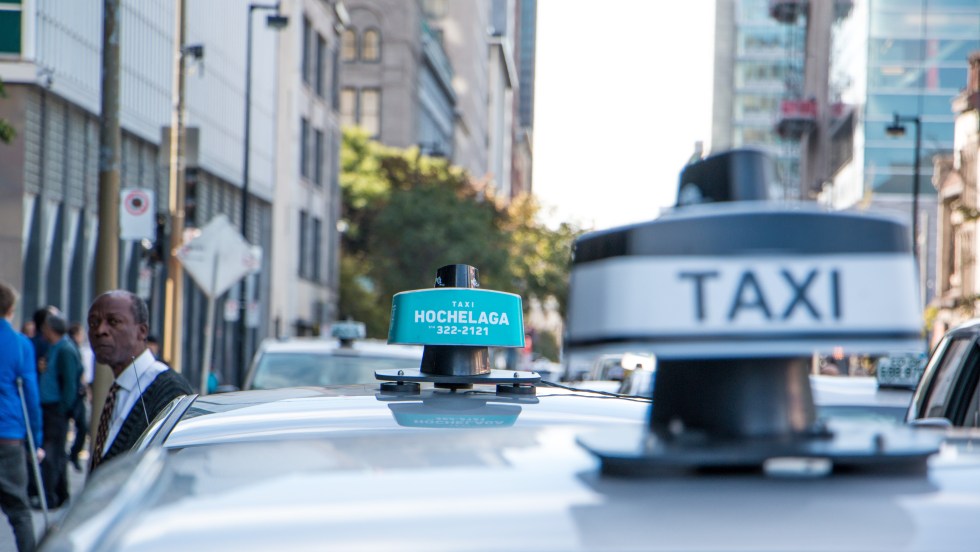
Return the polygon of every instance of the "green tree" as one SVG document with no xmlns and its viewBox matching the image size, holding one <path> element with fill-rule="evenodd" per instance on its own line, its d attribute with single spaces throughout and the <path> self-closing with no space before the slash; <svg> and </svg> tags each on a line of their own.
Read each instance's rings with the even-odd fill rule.
<svg viewBox="0 0 980 552">
<path fill-rule="evenodd" d="M 386 147 L 371 141 L 363 131 L 345 129 L 342 156 L 343 221 L 346 227 L 342 241 L 342 260 L 340 316 L 356 318 L 367 324 L 369 336 L 380 337 L 386 334 L 392 296 L 400 291 L 431 288 L 437 267 L 460 263 L 478 267 L 483 287 L 544 299 L 552 295 L 564 306 L 571 244 L 578 231 L 565 225 L 556 233 L 537 223 L 538 206 L 531 198 L 519 198 L 508 207 L 497 202 L 491 193 L 475 189 L 466 172 L 442 159 L 422 156 L 416 147 L 405 150 Z"/>
<path fill-rule="evenodd" d="M 557 337 L 553 332 L 546 330 L 541 330 L 536 333 L 533 344 L 533 352 L 552 361 L 557 362 L 560 356 L 560 350 Z"/>
<path fill-rule="evenodd" d="M 16 137 L 16 130 L 9 122 L 4 119 L 0 118 L 0 142 L 9 143 Z M 0 98 L 5 98 L 6 94 L 2 80 L 0 78 Z"/>
<path fill-rule="evenodd" d="M 569 223 L 561 223 L 556 231 L 539 222 L 541 207 L 533 195 L 523 195 L 514 199 L 509 207 L 506 228 L 510 235 L 509 272 L 516 287 L 515 292 L 528 299 L 534 298 L 544 303 L 551 297 L 557 300 L 560 315 L 564 317 L 566 313 L 570 266 L 574 242 L 582 233 L 581 229 Z"/>
</svg>

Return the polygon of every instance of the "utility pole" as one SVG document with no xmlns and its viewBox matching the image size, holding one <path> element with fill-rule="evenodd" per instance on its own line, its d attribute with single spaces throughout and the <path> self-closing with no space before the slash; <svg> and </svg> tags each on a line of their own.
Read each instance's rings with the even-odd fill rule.
<svg viewBox="0 0 980 552">
<path fill-rule="evenodd" d="M 95 291 L 97 295 L 118 287 L 119 271 L 119 240 L 120 146 L 121 139 L 119 115 L 120 81 L 120 0 L 103 0 L 103 25 L 100 126 L 99 141 L 99 219 L 95 265 Z M 103 365 L 97 365 L 93 383 L 93 419 L 99 419 L 94 414 L 101 411 L 113 377 L 109 368 Z M 90 424 L 90 443 L 94 444 L 98 424 Z"/>
<path fill-rule="evenodd" d="M 101 109 L 99 143 L 99 219 L 95 273 L 95 292 L 99 294 L 117 287 L 119 275 L 119 247 L 120 137 L 119 105 L 120 77 L 120 56 L 119 43 L 120 35 L 119 0 L 103 0 L 104 13 L 103 24 L 101 94 Z"/>
<path fill-rule="evenodd" d="M 186 0 L 179 0 L 176 4 L 174 52 L 173 85 L 174 99 L 170 129 L 169 190 L 169 210 L 170 218 L 169 253 L 167 260 L 167 278 L 165 286 L 165 305 L 163 343 L 163 356 L 170 366 L 180 373 L 182 351 L 181 342 L 183 311 L 183 271 L 176 254 L 182 242 L 185 220 L 185 165 L 184 152 L 185 140 L 184 111 L 185 74 L 184 65 L 184 44 L 186 37 Z"/>
</svg>

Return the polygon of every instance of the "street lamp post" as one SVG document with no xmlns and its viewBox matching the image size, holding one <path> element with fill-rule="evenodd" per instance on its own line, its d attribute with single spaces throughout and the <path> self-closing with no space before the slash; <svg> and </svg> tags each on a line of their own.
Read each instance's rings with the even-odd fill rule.
<svg viewBox="0 0 980 552">
<path fill-rule="evenodd" d="M 905 126 L 901 123 L 911 123 L 915 125 L 915 138 L 913 176 L 912 207 L 912 239 L 913 253 L 918 264 L 919 260 L 918 235 L 918 204 L 920 176 L 921 138 L 921 120 L 919 116 L 906 116 L 900 115 L 896 112 L 892 123 L 886 127 L 886 134 L 895 137 L 900 137 L 905 135 Z"/>
<path fill-rule="evenodd" d="M 244 238 L 248 242 L 248 223 L 250 164 L 250 111 L 252 75 L 252 28 L 253 12 L 257 10 L 275 12 L 267 16 L 267 26 L 276 30 L 284 28 L 288 23 L 288 17 L 280 13 L 280 6 L 278 2 L 274 4 L 249 4 L 248 9 L 246 55 L 245 111 L 244 116 L 243 176 L 241 206 L 241 231 Z M 246 281 L 244 278 L 240 284 L 239 337 L 240 357 L 241 363 L 245 363 L 247 359 L 247 312 Z M 241 374 L 241 366 L 239 366 L 239 375 Z"/>
</svg>

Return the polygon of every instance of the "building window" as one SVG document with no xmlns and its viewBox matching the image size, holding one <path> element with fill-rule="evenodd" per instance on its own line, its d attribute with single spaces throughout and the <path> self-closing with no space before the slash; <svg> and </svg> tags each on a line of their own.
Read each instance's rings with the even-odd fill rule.
<svg viewBox="0 0 980 552">
<path fill-rule="evenodd" d="M 361 91 L 360 97 L 358 119 L 358 124 L 368 132 L 372 137 L 377 138 L 380 134 L 380 89 L 366 88 Z"/>
<path fill-rule="evenodd" d="M 331 94 L 330 103 L 333 111 L 339 112 L 340 106 L 340 52 L 335 41 L 334 46 L 331 50 Z"/>
<path fill-rule="evenodd" d="M 375 62 L 379 61 L 381 57 L 381 43 L 380 32 L 375 29 L 369 29 L 363 33 L 361 41 L 361 61 Z"/>
<path fill-rule="evenodd" d="M 5 54 L 21 54 L 22 28 L 22 16 L 20 2 L 15 3 L 5 6 L 3 10 L 0 10 L 0 53 Z"/>
<path fill-rule="evenodd" d="M 318 129 L 314 129 L 314 154 L 313 156 L 315 165 L 313 168 L 313 174 L 315 185 L 322 186 L 324 151 L 324 147 L 323 132 Z"/>
<path fill-rule="evenodd" d="M 318 96 L 323 97 L 325 92 L 324 81 L 324 76 L 327 59 L 327 47 L 326 42 L 322 36 L 318 35 L 317 34 L 315 80 L 315 91 Z"/>
<path fill-rule="evenodd" d="M 355 88 L 342 88 L 340 95 L 340 103 L 339 107 L 340 115 L 340 122 L 342 126 L 354 126 L 357 122 L 356 113 L 357 93 Z"/>
<path fill-rule="evenodd" d="M 345 29 L 342 34 L 341 47 L 343 61 L 348 62 L 355 61 L 357 58 L 357 40 L 355 31 L 352 29 Z"/>
<path fill-rule="evenodd" d="M 311 276 L 313 281 L 318 282 L 322 282 L 322 250 L 322 241 L 321 237 L 322 231 L 322 221 L 316 217 L 312 217 L 313 228 L 312 229 L 312 250 L 311 254 L 312 268 L 312 272 Z"/>
<path fill-rule="evenodd" d="M 308 220 L 309 216 L 306 211 L 300 210 L 299 229 L 298 272 L 299 278 L 306 278 L 309 271 L 309 260 L 308 253 L 310 243 L 308 234 L 309 228 Z"/>
<path fill-rule="evenodd" d="M 311 23 L 308 18 L 304 17 L 303 21 L 302 36 L 302 45 L 301 70 L 303 82 L 307 84 L 312 84 L 312 64 L 313 58 L 311 54 L 311 44 L 313 32 Z"/>
<path fill-rule="evenodd" d="M 310 178 L 309 163 L 309 158 L 310 126 L 308 120 L 305 118 L 301 118 L 300 155 L 300 172 L 302 177 L 306 178 Z"/>
<path fill-rule="evenodd" d="M 340 121 L 342 126 L 359 126 L 365 130 L 374 138 L 378 138 L 380 134 L 380 89 L 374 88 L 364 88 L 359 91 L 354 88 L 345 88 L 341 90 L 340 105 Z"/>
<path fill-rule="evenodd" d="M 323 245 L 322 238 L 323 223 L 321 219 L 312 215 L 300 209 L 299 226 L 298 274 L 300 278 L 317 282 L 321 282 L 323 274 L 322 267 L 323 256 L 321 250 Z"/>
</svg>

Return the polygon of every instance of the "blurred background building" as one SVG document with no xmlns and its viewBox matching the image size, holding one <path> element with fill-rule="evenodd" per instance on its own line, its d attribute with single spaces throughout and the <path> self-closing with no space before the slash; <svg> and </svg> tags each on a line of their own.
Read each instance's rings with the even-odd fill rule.
<svg viewBox="0 0 980 552">
<path fill-rule="evenodd" d="M 311 335 L 335 320 L 339 289 L 339 234 L 337 229 L 342 201 L 339 181 L 341 134 L 341 94 L 340 83 L 342 40 L 349 17 L 344 3 L 318 0 L 282 0 L 279 11 L 289 19 L 289 25 L 277 33 L 278 41 L 273 50 L 277 58 L 270 65 L 279 71 L 274 86 L 276 127 L 272 133 L 275 138 L 276 188 L 270 231 L 273 247 L 267 251 L 270 274 L 269 301 L 265 303 L 271 327 L 263 336 Z M 276 34 L 263 23 L 264 17 L 256 13 L 253 34 Z M 262 303 L 253 295 L 254 309 L 262 310 Z"/>
<path fill-rule="evenodd" d="M 856 207 L 891 211 L 908 219 L 917 231 L 914 241 L 919 259 L 923 305 L 931 303 L 936 291 L 937 208 L 932 157 L 953 152 L 955 113 L 951 106 L 967 79 L 967 56 L 980 47 L 980 4 L 972 0 L 838 0 L 823 2 L 800 0 L 717 0 L 716 17 L 715 96 L 712 150 L 744 146 L 760 147 L 776 155 L 782 174 L 777 196 L 816 199 L 837 209 Z M 918 165 L 918 197 L 912 201 Z M 913 203 L 917 209 L 916 224 L 912 224 Z"/>
<path fill-rule="evenodd" d="M 771 191 L 775 197 L 798 198 L 800 177 L 800 138 L 783 138 L 777 130 L 781 101 L 785 98 L 802 96 L 804 58 L 805 54 L 805 19 L 784 24 L 771 17 L 767 0 L 720 0 L 716 3 L 714 77 L 711 149 L 717 151 L 741 147 L 755 147 L 770 153 L 778 164 L 778 188 Z"/>
<path fill-rule="evenodd" d="M 186 56 L 181 54 L 185 75 L 185 226 L 191 233 L 222 213 L 264 252 L 260 270 L 219 297 L 212 368 L 226 383 L 236 383 L 261 337 L 314 334 L 335 319 L 339 278 L 340 152 L 343 125 L 359 125 L 387 145 L 419 148 L 420 154 L 441 156 L 468 170 L 475 186 L 493 186 L 503 198 L 531 190 L 534 62 L 536 7 L 535 0 L 418 0 L 283 0 L 277 3 L 251 4 L 235 0 L 186 1 Z M 0 278 L 22 290 L 21 320 L 42 305 L 57 304 L 71 320 L 83 320 L 94 294 L 94 265 L 98 226 L 99 134 L 103 7 L 101 1 L 0 0 L 0 72 L 8 97 L 0 101 L 0 115 L 19 132 L 13 142 L 0 148 L 0 256 L 21 261 L 0 263 Z M 162 333 L 169 248 L 169 130 L 175 98 L 175 2 L 171 0 L 120 0 L 121 186 L 154 192 L 157 230 L 149 239 L 121 241 L 119 285 L 146 297 L 151 308 L 151 333 Z M 201 370 L 207 298 L 184 273 L 181 368 L 195 383 Z"/>
<path fill-rule="evenodd" d="M 980 216 L 980 197 L 978 193 L 980 146 L 980 50 L 971 53 L 966 87 L 953 101 L 953 110 L 956 115 L 953 150 L 949 155 L 934 156 L 935 183 L 939 193 L 937 260 L 936 312 L 932 327 L 934 341 L 955 325 L 980 315 L 980 273 L 977 269 L 977 260 L 980 256 L 977 239 Z"/>
<path fill-rule="evenodd" d="M 382 143 L 401 148 L 417 146 L 421 154 L 442 157 L 467 170 L 476 187 L 494 186 L 498 197 L 509 198 L 520 192 L 530 192 L 531 156 L 530 138 L 533 125 L 533 96 L 536 2 L 532 0 L 477 0 L 461 2 L 442 0 L 401 1 L 397 0 L 354 0 L 346 2 L 352 24 L 343 34 L 340 109 L 342 125 L 359 125 Z M 521 79 L 527 79 L 527 87 L 521 88 Z"/>
</svg>

